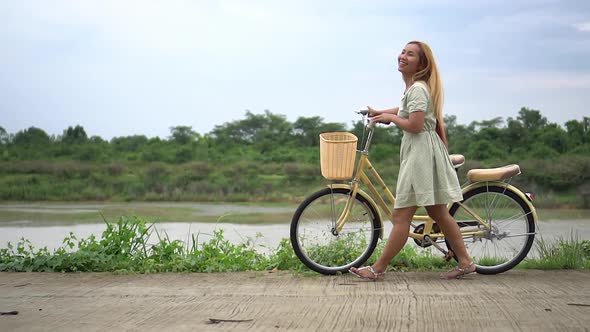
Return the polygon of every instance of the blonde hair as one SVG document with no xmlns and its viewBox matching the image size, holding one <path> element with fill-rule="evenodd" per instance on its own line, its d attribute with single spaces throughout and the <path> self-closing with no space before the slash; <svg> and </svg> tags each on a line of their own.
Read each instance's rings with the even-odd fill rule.
<svg viewBox="0 0 590 332">
<path fill-rule="evenodd" d="M 412 79 L 414 82 L 419 81 L 424 81 L 428 87 L 430 95 L 432 100 L 434 112 L 437 120 L 436 131 L 439 136 L 446 146 L 448 144 L 444 128 L 443 111 L 443 88 L 442 83 L 432 50 L 426 43 L 419 41 L 411 41 L 407 44 L 415 44 L 420 48 L 419 57 L 419 68 L 423 68 L 414 74 Z"/>
</svg>

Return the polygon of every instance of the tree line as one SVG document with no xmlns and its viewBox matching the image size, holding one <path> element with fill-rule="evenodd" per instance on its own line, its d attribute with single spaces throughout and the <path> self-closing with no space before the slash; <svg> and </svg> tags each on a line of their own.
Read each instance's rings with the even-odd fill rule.
<svg viewBox="0 0 590 332">
<path fill-rule="evenodd" d="M 288 121 L 285 116 L 267 111 L 257 114 L 246 110 L 244 118 L 215 126 L 209 133 L 199 134 L 189 126 L 171 126 L 169 136 L 165 138 L 138 135 L 118 137 L 106 140 L 98 136 L 89 136 L 81 125 L 66 128 L 61 135 L 49 135 L 42 128 L 31 127 L 11 134 L 0 128 L 0 183 L 4 189 L 0 189 L 0 199 L 107 199 L 118 196 L 121 191 L 127 191 L 123 199 L 203 199 L 208 197 L 244 199 L 258 195 L 273 194 L 273 190 L 282 190 L 288 185 L 300 192 L 319 180 L 319 133 L 335 131 L 351 131 L 361 138 L 365 126 L 359 121 L 349 124 L 325 121 L 320 116 L 300 117 L 294 122 Z M 455 116 L 445 117 L 450 153 L 460 153 L 466 156 L 469 167 L 491 167 L 518 162 L 525 171 L 520 183 L 548 192 L 564 193 L 568 197 L 575 197 L 580 189 L 590 185 L 590 117 L 584 117 L 580 120 L 568 120 L 563 126 L 548 121 L 540 111 L 522 107 L 514 118 L 496 118 L 459 125 Z M 397 127 L 377 126 L 370 157 L 394 182 L 399 161 L 399 148 L 403 134 Z M 48 184 L 55 179 L 72 186 L 60 191 Z M 76 193 L 89 185 L 94 188 L 88 196 L 78 197 Z M 39 194 L 39 188 L 45 188 L 45 194 Z"/>
<path fill-rule="evenodd" d="M 248 159 L 278 162 L 315 161 L 317 157 L 308 155 L 318 149 L 319 133 L 334 131 L 351 131 L 360 137 L 364 128 L 360 121 L 354 122 L 351 129 L 344 123 L 325 122 L 321 117 L 300 117 L 292 124 L 282 115 L 272 113 L 268 110 L 259 115 L 246 110 L 245 118 L 215 126 L 211 132 L 202 135 L 192 130 L 191 126 L 176 126 L 170 128 L 170 136 L 166 138 L 149 138 L 144 135 L 115 137 L 108 141 L 98 136 L 89 137 L 81 125 L 66 128 L 61 136 L 49 135 L 41 128 L 31 127 L 12 134 L 0 126 L 0 160 L 6 161 L 25 160 L 73 160 L 102 162 L 115 161 L 134 161 L 180 163 L 197 160 L 219 162 Z M 590 117 L 585 117 L 581 120 L 568 120 L 564 127 L 548 121 L 540 111 L 522 107 L 515 118 L 510 117 L 505 120 L 501 117 L 473 122 L 467 125 L 458 124 L 456 116 L 446 116 L 445 120 L 450 152 L 465 154 L 468 159 L 483 161 L 492 160 L 553 159 L 563 154 L 590 155 Z M 396 155 L 401 141 L 402 131 L 394 127 L 378 127 L 375 134 L 373 160 L 379 161 Z"/>
</svg>

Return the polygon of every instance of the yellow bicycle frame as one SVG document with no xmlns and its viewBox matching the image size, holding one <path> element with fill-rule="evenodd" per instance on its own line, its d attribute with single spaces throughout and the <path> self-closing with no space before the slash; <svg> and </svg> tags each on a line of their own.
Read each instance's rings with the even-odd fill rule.
<svg viewBox="0 0 590 332">
<path fill-rule="evenodd" d="M 360 157 L 356 171 L 351 184 L 333 184 L 329 186 L 332 188 L 339 188 L 351 190 L 351 194 L 343 211 L 336 221 L 336 232 L 340 232 L 349 219 L 352 207 L 357 194 L 363 197 L 372 205 L 376 208 L 378 220 L 380 221 L 380 238 L 383 239 L 383 220 L 381 214 L 382 210 L 393 224 L 392 216 L 393 212 L 390 206 L 395 203 L 395 197 L 371 163 L 368 158 L 368 153 L 362 151 Z M 525 195 L 517 188 L 507 183 L 498 181 L 491 182 L 476 182 L 463 187 L 462 192 L 465 193 L 471 190 L 484 186 L 494 185 L 504 187 L 520 196 L 529 206 L 536 221 L 537 219 L 536 210 Z M 425 222 L 423 231 L 420 233 L 410 232 L 408 237 L 418 240 L 425 240 L 425 235 L 434 240 L 444 237 L 444 233 L 432 233 L 434 223 L 433 219 L 426 215 L 415 215 L 413 220 Z M 483 218 L 463 204 L 459 202 L 458 204 L 477 221 L 486 230 L 490 230 L 490 224 Z M 462 230 L 462 236 L 484 236 L 485 230 L 475 230 L 476 231 Z M 359 181 L 366 185 L 371 195 L 368 194 L 360 188 Z M 378 186 L 377 188 L 373 182 L 367 174 L 365 170 L 367 170 Z M 385 199 L 378 191 L 378 187 L 385 193 Z M 385 200 L 389 200 L 389 205 Z"/>
</svg>

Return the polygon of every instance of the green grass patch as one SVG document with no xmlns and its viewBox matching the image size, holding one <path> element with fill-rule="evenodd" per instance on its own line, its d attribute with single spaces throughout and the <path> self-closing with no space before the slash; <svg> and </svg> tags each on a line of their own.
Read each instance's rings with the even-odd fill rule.
<svg viewBox="0 0 590 332">
<path fill-rule="evenodd" d="M 590 240 L 582 240 L 576 235 L 572 233 L 569 238 L 561 237 L 553 241 L 544 240 L 542 237 L 536 241 L 535 246 L 539 254 L 538 258 L 527 259 L 518 266 L 522 268 L 547 270 L 560 269 L 585 269 L 590 268 Z"/>
<path fill-rule="evenodd" d="M 441 255 L 436 255 L 428 250 L 423 250 L 417 251 L 415 246 L 406 245 L 398 255 L 397 254 L 389 265 L 388 270 L 399 271 L 430 271 L 434 270 L 436 271 L 450 269 L 457 264 L 453 261 L 445 261 Z M 375 257 L 379 257 L 374 255 L 373 255 Z"/>
<path fill-rule="evenodd" d="M 244 243 L 236 245 L 223 238 L 223 230 L 217 230 L 209 241 L 199 242 L 199 235 L 193 235 L 188 244 L 178 240 L 171 240 L 166 233 L 158 233 L 152 225 L 147 225 L 140 217 L 124 217 L 113 223 L 106 222 L 107 227 L 100 237 L 91 236 L 86 239 L 79 239 L 72 233 L 63 240 L 64 246 L 50 252 L 46 247 L 37 249 L 26 238 L 13 245 L 9 243 L 7 248 L 0 249 L 0 271 L 55 272 L 137 272 L 142 273 L 165 272 L 225 272 L 251 270 L 268 270 L 276 268 L 283 270 L 304 270 L 303 264 L 298 261 L 288 241 L 284 239 L 271 255 L 264 255 L 257 251 L 253 241 L 249 240 Z M 148 241 L 155 236 L 157 240 L 155 244 Z"/>
<path fill-rule="evenodd" d="M 208 241 L 201 241 L 200 234 L 193 234 L 188 242 L 170 239 L 166 233 L 158 232 L 151 224 L 147 224 L 142 218 L 122 216 L 115 222 L 105 221 L 107 227 L 100 237 L 91 236 L 79 239 L 72 233 L 64 239 L 63 246 L 50 252 L 46 247 L 37 249 L 29 240 L 22 239 L 16 244 L 8 243 L 7 247 L 0 249 L 0 271 L 21 272 L 126 272 L 141 273 L 170 272 L 214 272 L 287 270 L 305 274 L 310 272 L 297 258 L 288 239 L 283 239 L 276 248 L 265 248 L 267 253 L 263 254 L 255 239 L 248 238 L 242 244 L 234 244 L 224 238 L 223 230 L 216 230 Z M 519 265 L 520 268 L 543 269 L 582 269 L 589 268 L 590 242 L 572 235 L 569 239 L 560 239 L 555 242 L 541 240 L 536 243 L 541 258 L 527 260 Z M 453 267 L 457 263 L 444 261 L 440 255 L 429 250 L 420 250 L 412 245 L 406 245 L 390 264 L 387 270 L 394 271 L 437 271 Z M 347 243 L 343 240 L 338 248 L 325 247 L 315 254 L 336 261 L 362 243 Z M 385 241 L 381 241 L 374 253 L 367 263 L 371 265 L 382 252 Z"/>
<path fill-rule="evenodd" d="M 494 257 L 485 256 L 477 259 L 476 262 L 478 265 L 487 266 L 494 266 L 499 265 L 504 263 L 508 260 L 507 259 Z"/>
</svg>

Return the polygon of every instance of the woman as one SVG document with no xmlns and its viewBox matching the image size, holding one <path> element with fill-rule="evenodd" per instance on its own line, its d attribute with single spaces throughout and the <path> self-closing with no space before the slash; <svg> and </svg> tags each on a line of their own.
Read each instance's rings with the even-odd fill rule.
<svg viewBox="0 0 590 332">
<path fill-rule="evenodd" d="M 475 272 L 475 267 L 466 250 L 458 225 L 447 209 L 447 203 L 462 201 L 461 190 L 456 173 L 448 156 L 442 111 L 443 96 L 440 76 L 430 47 L 423 42 L 412 41 L 407 44 L 398 57 L 398 69 L 401 73 L 406 87 L 399 107 L 380 111 L 369 108 L 369 117 L 373 123 L 393 123 L 404 131 L 400 152 L 400 166 L 393 215 L 394 225 L 382 254 L 372 266 L 350 269 L 351 273 L 365 279 L 374 280 L 382 278 L 390 261 L 403 247 L 407 240 L 411 222 L 418 207 L 424 205 L 430 217 L 436 221 L 449 241 L 458 260 L 458 267 L 440 276 L 446 279 L 453 279 Z"/>
</svg>

